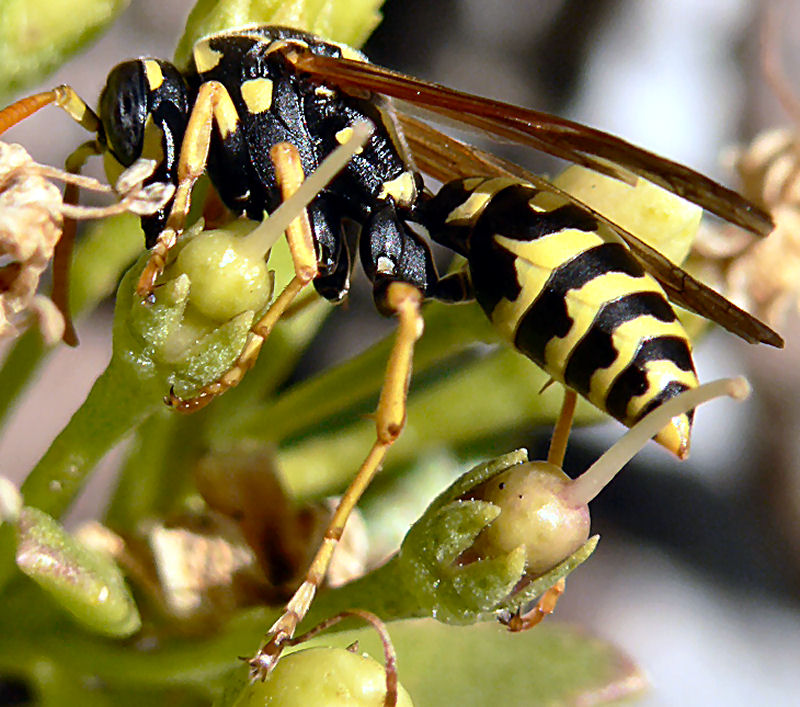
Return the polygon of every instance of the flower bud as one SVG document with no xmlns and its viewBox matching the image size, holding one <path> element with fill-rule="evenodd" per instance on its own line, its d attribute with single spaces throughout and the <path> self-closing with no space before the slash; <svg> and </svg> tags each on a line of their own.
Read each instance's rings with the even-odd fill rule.
<svg viewBox="0 0 800 707">
<path fill-rule="evenodd" d="M 298 651 L 284 656 L 264 682 L 256 681 L 247 686 L 233 703 L 231 707 L 265 707 L 269 705 L 288 707 L 383 707 L 386 693 L 386 674 L 383 666 L 370 657 L 341 648 L 317 647 Z M 402 686 L 398 685 L 397 707 L 409 707 L 413 705 L 410 696 Z"/>
<path fill-rule="evenodd" d="M 572 481 L 558 466 L 539 461 L 515 466 L 489 480 L 484 486 L 480 498 L 501 508 L 500 514 L 476 539 L 473 549 L 480 557 L 497 557 L 524 546 L 527 572 L 536 576 L 550 569 L 577 550 L 589 537 L 590 519 L 588 505 L 572 506 L 561 493 Z"/>
</svg>

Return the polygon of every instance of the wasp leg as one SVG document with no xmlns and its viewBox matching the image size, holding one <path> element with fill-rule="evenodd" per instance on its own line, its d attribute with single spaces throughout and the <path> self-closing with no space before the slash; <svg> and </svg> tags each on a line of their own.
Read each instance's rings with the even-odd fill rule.
<svg viewBox="0 0 800 707">
<path fill-rule="evenodd" d="M 317 590 L 323 582 L 333 553 L 341 537 L 349 515 L 379 469 L 389 448 L 399 436 L 405 424 L 407 392 L 411 373 L 414 345 L 422 333 L 424 324 L 421 314 L 422 294 L 416 286 L 397 281 L 386 286 L 385 301 L 399 319 L 395 342 L 389 358 L 376 413 L 376 441 L 338 505 L 303 582 L 288 603 L 282 615 L 268 631 L 269 640 L 249 662 L 253 679 L 264 679 L 275 666 L 286 643 L 293 635 L 297 626 L 306 615 Z"/>
<path fill-rule="evenodd" d="M 68 346 L 77 346 L 79 342 L 71 317 L 69 305 L 69 271 L 77 224 L 77 220 L 64 216 L 62 233 L 54 249 L 51 299 L 63 316 L 65 325 L 63 339 Z M 65 167 L 67 172 L 79 175 L 85 163 L 90 157 L 101 153 L 101 147 L 95 139 L 81 145 L 67 157 Z M 79 188 L 77 184 L 67 183 L 64 188 L 63 203 L 69 205 L 78 205 Z"/>
<path fill-rule="evenodd" d="M 561 469 L 563 465 L 568 440 L 574 416 L 577 400 L 577 393 L 573 390 L 569 388 L 565 388 L 563 401 L 559 416 L 551 438 L 547 461 Z"/>
<path fill-rule="evenodd" d="M 218 379 L 205 386 L 193 398 L 181 399 L 170 392 L 169 405 L 182 412 L 193 412 L 204 407 L 215 397 L 238 385 L 247 371 L 254 365 L 263 344 L 276 324 L 299 294 L 318 274 L 318 269 L 313 237 L 307 212 L 304 208 L 289 225 L 285 233 L 294 266 L 295 276 L 270 306 L 264 315 L 253 327 L 244 348 L 231 368 Z M 276 177 L 284 201 L 297 191 L 305 178 L 299 153 L 295 147 L 288 143 L 278 143 L 271 148 L 270 155 L 275 169 Z"/>
<path fill-rule="evenodd" d="M 164 227 L 151 250 L 150 258 L 139 279 L 136 289 L 138 296 L 145 297 L 150 295 L 157 279 L 165 268 L 167 255 L 182 232 L 190 208 L 192 188 L 197 180 L 205 171 L 210 144 L 212 124 L 216 124 L 223 139 L 234 132 L 238 125 L 238 113 L 225 87 L 217 81 L 207 81 L 199 87 L 197 98 L 188 121 L 181 146 L 177 169 L 177 185 L 172 205 Z"/>
<path fill-rule="evenodd" d="M 518 611 L 508 616 L 504 616 L 500 618 L 500 622 L 504 624 L 511 632 L 519 632 L 528 630 L 536 626 L 548 615 L 553 613 L 560 597 L 565 590 L 565 579 L 561 578 L 551 587 L 544 593 L 537 603 L 529 612 L 522 614 Z"/>
</svg>

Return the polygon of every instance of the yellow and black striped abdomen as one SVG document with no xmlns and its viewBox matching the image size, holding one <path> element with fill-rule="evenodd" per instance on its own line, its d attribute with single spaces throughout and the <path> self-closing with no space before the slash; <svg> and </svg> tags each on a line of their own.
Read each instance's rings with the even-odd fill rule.
<svg viewBox="0 0 800 707">
<path fill-rule="evenodd" d="M 629 427 L 658 404 L 698 384 L 692 359 L 690 342 L 662 288 L 612 233 L 588 211 L 553 193 L 539 191 L 530 185 L 497 180 L 466 180 L 443 188 L 450 210 L 442 226 L 450 235 L 442 240 L 452 246 L 455 239 L 468 260 L 475 296 L 503 337 L 557 380 L 564 383 Z M 656 440 L 680 456 L 687 454 L 691 422 L 690 416 L 680 416 L 659 434 Z M 461 191 L 461 203 L 455 206 L 458 187 Z"/>
</svg>

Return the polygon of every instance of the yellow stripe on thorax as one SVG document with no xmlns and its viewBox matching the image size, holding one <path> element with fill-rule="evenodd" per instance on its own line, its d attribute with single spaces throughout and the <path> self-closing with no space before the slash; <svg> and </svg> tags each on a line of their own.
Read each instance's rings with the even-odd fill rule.
<svg viewBox="0 0 800 707">
<path fill-rule="evenodd" d="M 261 77 L 248 80 L 242 83 L 240 88 L 242 98 L 248 110 L 252 114 L 259 114 L 269 110 L 272 104 L 273 86 L 273 81 L 267 78 Z"/>
<path fill-rule="evenodd" d="M 395 179 L 384 182 L 378 197 L 380 199 L 384 199 L 391 196 L 397 204 L 403 206 L 408 206 L 412 204 L 416 201 L 418 195 L 415 178 L 413 173 L 409 171 L 404 171 Z"/>
<path fill-rule="evenodd" d="M 197 71 L 201 74 L 205 73 L 215 68 L 220 62 L 224 55 L 223 52 L 213 49 L 210 45 L 210 41 L 216 37 L 210 37 L 200 40 L 193 46 L 193 55 Z"/>
</svg>

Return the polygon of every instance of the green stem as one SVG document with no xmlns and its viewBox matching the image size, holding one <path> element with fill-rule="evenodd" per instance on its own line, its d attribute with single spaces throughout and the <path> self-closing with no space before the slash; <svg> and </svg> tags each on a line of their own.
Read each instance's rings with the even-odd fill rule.
<svg viewBox="0 0 800 707">
<path fill-rule="evenodd" d="M 38 331 L 32 328 L 21 335 L 9 352 L 0 370 L 0 427 L 3 426 L 15 403 L 31 381 L 46 353 L 46 348 Z"/>
<path fill-rule="evenodd" d="M 178 414 L 163 407 L 144 421 L 137 430 L 128 455 L 119 473 L 117 484 L 105 517 L 106 524 L 115 530 L 133 531 L 144 517 L 165 517 L 185 496 L 189 472 L 202 447 L 202 436 L 197 433 L 197 418 Z"/>
<path fill-rule="evenodd" d="M 163 387 L 159 382 L 149 386 L 135 363 L 115 356 L 93 386 L 86 399 L 25 480 L 21 488 L 25 504 L 36 507 L 57 518 L 61 517 L 83 486 L 97 462 L 127 434 L 157 410 L 162 403 Z"/>
</svg>

